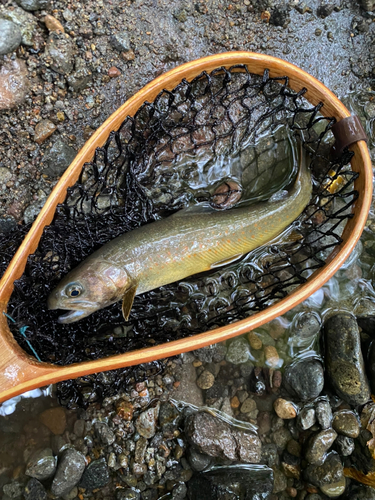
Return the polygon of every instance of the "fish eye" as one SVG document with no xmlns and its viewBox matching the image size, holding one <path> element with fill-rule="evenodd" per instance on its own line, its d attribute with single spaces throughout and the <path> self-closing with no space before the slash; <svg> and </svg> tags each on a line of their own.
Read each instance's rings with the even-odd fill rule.
<svg viewBox="0 0 375 500">
<path fill-rule="evenodd" d="M 77 284 L 71 284 L 73 285 L 69 285 L 66 289 L 66 295 L 70 297 L 77 297 L 81 294 L 83 290 L 81 286 Z"/>
</svg>

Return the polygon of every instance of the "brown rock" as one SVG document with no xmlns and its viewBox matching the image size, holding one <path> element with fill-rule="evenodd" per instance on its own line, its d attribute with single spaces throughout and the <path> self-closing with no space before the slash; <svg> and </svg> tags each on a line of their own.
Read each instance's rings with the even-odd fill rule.
<svg viewBox="0 0 375 500">
<path fill-rule="evenodd" d="M 61 435 L 65 431 L 66 425 L 66 415 L 64 409 L 60 407 L 56 407 L 54 408 L 48 409 L 43 412 L 39 415 L 39 419 L 53 434 L 57 435 Z"/>
<path fill-rule="evenodd" d="M 10 109 L 20 104 L 24 101 L 27 92 L 29 88 L 29 83 L 27 77 L 28 72 L 25 64 L 21 59 L 16 59 L 13 61 L 9 61 L 3 64 L 0 71 L 0 110 Z"/>
<path fill-rule="evenodd" d="M 264 349 L 265 356 L 267 364 L 268 365 L 272 367 L 276 367 L 278 364 L 280 359 L 277 351 L 275 347 L 271 346 L 265 346 Z"/>
<path fill-rule="evenodd" d="M 262 341 L 255 332 L 252 331 L 248 333 L 248 340 L 252 349 L 256 350 L 260 350 L 261 349 L 263 345 Z"/>
<path fill-rule="evenodd" d="M 44 18 L 44 22 L 46 26 L 49 31 L 59 31 L 63 33 L 65 32 L 64 28 L 60 22 L 56 18 L 51 15 L 47 14 Z"/>
<path fill-rule="evenodd" d="M 285 419 L 291 419 L 296 417 L 297 413 L 293 403 L 282 398 L 279 398 L 275 400 L 274 405 L 274 409 L 276 413 L 280 418 Z"/>
<path fill-rule="evenodd" d="M 112 78 L 117 77 L 121 75 L 121 72 L 117 67 L 113 66 L 112 67 L 108 69 L 108 76 Z"/>
<path fill-rule="evenodd" d="M 122 58 L 126 61 L 131 61 L 135 59 L 135 55 L 133 50 L 132 49 L 128 50 L 130 51 L 122 52 Z"/>
<path fill-rule="evenodd" d="M 239 408 L 240 404 L 240 402 L 237 396 L 235 396 L 231 399 L 230 404 L 233 409 L 235 409 Z"/>
<path fill-rule="evenodd" d="M 130 402 L 126 401 L 121 401 L 117 406 L 116 410 L 117 414 L 118 415 L 123 419 L 127 421 L 131 421 L 133 416 L 134 411 L 134 407 L 133 406 Z"/>
<path fill-rule="evenodd" d="M 214 376 L 210 371 L 206 370 L 204 370 L 197 380 L 197 386 L 202 389 L 208 389 L 212 387 L 215 381 L 215 377 Z"/>
<path fill-rule="evenodd" d="M 34 140 L 39 144 L 43 143 L 49 136 L 51 136 L 56 129 L 56 127 L 54 123 L 47 119 L 45 119 L 38 123 L 35 128 L 35 133 Z"/>
</svg>

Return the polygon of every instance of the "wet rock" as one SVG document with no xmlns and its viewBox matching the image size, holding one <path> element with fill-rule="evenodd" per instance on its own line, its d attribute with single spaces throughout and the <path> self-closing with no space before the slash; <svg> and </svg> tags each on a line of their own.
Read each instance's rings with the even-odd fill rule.
<svg viewBox="0 0 375 500">
<path fill-rule="evenodd" d="M 104 457 L 97 460 L 92 461 L 85 470 L 82 476 L 80 483 L 80 487 L 85 488 L 90 491 L 91 491 L 97 488 L 101 488 L 108 484 L 110 478 L 109 475 L 106 459 Z"/>
<path fill-rule="evenodd" d="M 29 46 L 33 46 L 34 42 L 34 33 L 37 26 L 37 19 L 31 14 L 23 9 L 19 7 L 15 6 L 12 10 L 3 9 L 2 11 L 0 6 L 0 17 L 8 20 L 16 24 L 21 33 L 21 44 Z"/>
<path fill-rule="evenodd" d="M 326 429 L 330 427 L 331 426 L 332 418 L 332 412 L 331 407 L 328 401 L 321 401 L 316 404 L 315 409 L 316 416 L 319 424 L 322 428 L 322 429 Z"/>
<path fill-rule="evenodd" d="M 197 386 L 196 381 L 196 371 L 194 367 L 191 363 L 184 364 L 184 370 L 180 385 L 174 390 L 173 394 L 173 398 L 178 401 L 182 401 L 193 404 L 198 406 L 198 407 L 203 405 L 203 397 L 202 390 Z"/>
<path fill-rule="evenodd" d="M 242 431 L 232 430 L 228 424 L 208 413 L 204 412 L 198 412 L 189 416 L 186 420 L 185 427 L 185 431 L 190 444 L 196 447 L 200 453 L 206 454 L 212 457 L 224 458 L 249 463 L 259 463 L 261 454 L 261 442 L 257 436 Z"/>
<path fill-rule="evenodd" d="M 46 119 L 41 121 L 36 125 L 35 130 L 34 140 L 39 144 L 43 143 L 49 136 L 51 136 L 56 129 L 56 125 L 52 122 Z"/>
<path fill-rule="evenodd" d="M 279 459 L 278 449 L 276 445 L 272 443 L 271 444 L 267 444 L 262 446 L 262 449 L 261 462 L 266 464 L 267 466 L 271 467 L 275 465 L 279 465 L 280 460 Z"/>
<path fill-rule="evenodd" d="M 291 439 L 291 435 L 290 431 L 286 428 L 285 427 L 281 427 L 281 428 L 276 430 L 272 433 L 271 437 L 273 441 L 277 446 L 280 450 L 284 450 L 287 445 L 288 441 Z"/>
<path fill-rule="evenodd" d="M 64 33 L 64 28 L 60 22 L 54 17 L 48 14 L 44 18 L 44 22 L 47 28 L 50 32 L 53 31 L 59 31 L 62 33 Z"/>
<path fill-rule="evenodd" d="M 198 378 L 196 382 L 199 388 L 202 389 L 208 389 L 214 385 L 215 379 L 214 375 L 209 371 L 208 370 L 204 370 Z"/>
<path fill-rule="evenodd" d="M 311 464 L 316 464 L 320 465 L 324 462 L 327 452 L 332 445 L 336 438 L 338 434 L 332 429 L 326 429 L 313 436 L 309 441 L 306 450 L 306 460 Z"/>
<path fill-rule="evenodd" d="M 85 432 L 85 420 L 81 419 L 78 419 L 74 424 L 74 429 L 73 427 L 74 433 L 77 437 L 83 437 Z"/>
<path fill-rule="evenodd" d="M 287 479 L 283 473 L 275 467 L 273 468 L 274 474 L 274 480 L 273 491 L 272 491 L 274 494 L 279 493 L 285 490 L 287 486 Z"/>
<path fill-rule="evenodd" d="M 40 211 L 44 205 L 47 198 L 48 197 L 42 197 L 42 198 L 29 205 L 25 210 L 23 215 L 23 219 L 26 224 L 33 222 Z"/>
<path fill-rule="evenodd" d="M 159 411 L 160 405 L 160 401 L 156 406 L 148 409 L 140 414 L 136 422 L 136 427 L 140 435 L 148 439 L 153 437 L 156 431 L 156 427 Z"/>
<path fill-rule="evenodd" d="M 273 486 L 273 473 L 272 469 L 265 467 L 259 468 L 233 466 L 220 467 L 208 472 L 195 475 L 188 483 L 188 496 L 189 500 L 225 500 L 231 498 L 242 498 L 245 500 L 257 499 L 262 500 L 266 500 L 272 492 Z"/>
<path fill-rule="evenodd" d="M 338 436 L 335 442 L 335 448 L 342 457 L 350 456 L 353 452 L 355 448 L 355 444 L 353 439 L 349 437 L 342 435 L 338 435 Z"/>
<path fill-rule="evenodd" d="M 247 398 L 242 404 L 240 408 L 240 412 L 244 414 L 247 414 L 252 412 L 257 409 L 256 402 L 251 398 Z"/>
<path fill-rule="evenodd" d="M 361 350 L 360 337 L 358 327 L 354 316 L 348 313 L 340 313 L 330 317 L 326 322 L 324 327 L 326 364 L 327 374 L 330 382 L 338 395 L 348 403 L 354 405 L 361 405 L 368 401 L 370 397 L 370 387 L 365 372 L 364 362 Z"/>
<path fill-rule="evenodd" d="M 117 67 L 113 66 L 109 68 L 107 73 L 110 78 L 114 78 L 120 76 L 121 74 L 121 72 Z"/>
<path fill-rule="evenodd" d="M 65 410 L 60 407 L 57 407 L 46 410 L 39 415 L 39 419 L 53 434 L 57 435 L 61 435 L 65 431 L 66 425 L 66 417 Z"/>
<path fill-rule="evenodd" d="M 51 486 L 51 493 L 57 497 L 66 495 L 79 483 L 85 468 L 85 460 L 84 456 L 73 448 L 69 448 L 64 450 L 59 460 L 56 473 Z"/>
<path fill-rule="evenodd" d="M 44 487 L 37 479 L 33 478 L 27 483 L 27 484 L 25 488 L 24 495 L 24 499 L 27 500 L 47 500 L 47 492 Z"/>
<path fill-rule="evenodd" d="M 345 477 L 342 477 L 339 481 L 325 485 L 321 486 L 320 488 L 323 494 L 324 494 L 330 498 L 335 498 L 340 496 L 344 493 L 346 486 L 346 482 Z"/>
<path fill-rule="evenodd" d="M 332 14 L 335 8 L 335 3 L 331 2 L 324 2 L 318 7 L 317 12 L 318 16 L 322 18 L 325 18 Z"/>
<path fill-rule="evenodd" d="M 20 5 L 24 10 L 31 11 L 45 9 L 47 8 L 49 4 L 49 0 L 16 0 L 19 6 Z"/>
<path fill-rule="evenodd" d="M 21 32 L 19 28 L 16 24 L 9 20 L 0 18 L 0 55 L 4 55 L 9 53 L 17 49 L 21 42 L 22 37 Z"/>
<path fill-rule="evenodd" d="M 148 440 L 142 437 L 140 437 L 136 443 L 134 459 L 136 463 L 140 464 L 144 462 L 144 458 L 148 444 Z"/>
<path fill-rule="evenodd" d="M 358 420 L 356 416 L 353 411 L 347 410 L 342 410 L 335 413 L 333 417 L 332 425 L 333 429 L 335 429 L 337 433 L 353 438 L 355 438 L 359 436 L 360 429 L 360 425 Z"/>
<path fill-rule="evenodd" d="M 298 347 L 308 347 L 320 332 L 320 322 L 315 314 L 306 312 L 298 316 L 294 322 L 292 332 L 292 336 L 291 340 L 294 345 Z"/>
<path fill-rule="evenodd" d="M 352 484 L 349 490 L 345 495 L 345 500 L 375 500 L 375 493 L 374 488 L 360 484 L 356 483 L 352 483 Z"/>
<path fill-rule="evenodd" d="M 374 11 L 375 9 L 375 4 L 374 0 L 360 0 L 361 5 L 364 10 L 368 12 Z"/>
<path fill-rule="evenodd" d="M 111 45 L 117 50 L 121 52 L 125 51 L 125 52 L 130 50 L 131 49 L 130 40 L 127 31 L 122 31 L 120 32 L 115 34 L 111 36 L 110 41 Z"/>
<path fill-rule="evenodd" d="M 330 452 L 325 461 L 322 465 L 311 465 L 306 468 L 304 472 L 305 480 L 318 487 L 329 484 L 334 484 L 340 481 L 343 477 L 343 467 L 339 456 L 335 452 Z"/>
<path fill-rule="evenodd" d="M 237 365 L 238 364 L 246 363 L 249 359 L 250 355 L 250 350 L 248 342 L 245 339 L 240 337 L 241 338 L 237 338 L 231 342 L 227 350 L 226 356 L 226 360 L 229 362 Z"/>
<path fill-rule="evenodd" d="M 43 163 L 43 167 L 42 172 L 51 177 L 60 177 L 75 158 L 76 152 L 74 148 L 68 145 L 59 137 L 52 145 L 50 149 L 46 152 Z"/>
<path fill-rule="evenodd" d="M 258 396 L 261 396 L 265 394 L 267 389 L 267 383 L 266 378 L 263 371 L 261 367 L 255 367 L 251 373 L 249 380 L 249 391 Z"/>
<path fill-rule="evenodd" d="M 315 424 L 316 420 L 315 412 L 314 408 L 303 408 L 299 414 L 298 415 L 298 423 L 300 426 L 302 430 L 306 430 L 310 428 Z"/>
<path fill-rule="evenodd" d="M 283 385 L 290 394 L 304 401 L 318 397 L 323 389 L 324 383 L 324 373 L 322 363 L 315 359 L 302 359 L 286 367 L 283 379 Z"/>
<path fill-rule="evenodd" d="M 0 70 L 0 110 L 10 109 L 19 105 L 23 102 L 29 89 L 29 83 L 27 77 L 28 72 L 24 60 L 16 59 L 4 63 Z"/>
<path fill-rule="evenodd" d="M 293 403 L 282 398 L 279 398 L 275 400 L 274 405 L 274 409 L 276 413 L 280 418 L 285 419 L 291 419 L 296 417 L 297 415 L 296 409 Z"/>
<path fill-rule="evenodd" d="M 10 483 L 3 486 L 3 492 L 8 498 L 16 500 L 21 499 L 23 492 L 23 488 L 24 490 L 23 484 L 19 481 L 14 481 Z"/>
<path fill-rule="evenodd" d="M 271 16 L 269 20 L 270 24 L 272 24 L 276 26 L 286 27 L 287 25 L 290 21 L 290 17 L 289 15 L 290 9 L 289 7 L 285 5 L 280 5 L 282 6 L 276 6 L 272 11 Z"/>
<path fill-rule="evenodd" d="M 34 452 L 28 461 L 26 470 L 25 474 L 36 479 L 40 480 L 44 480 L 52 476 L 56 469 L 56 459 L 52 454 L 52 450 L 49 448 L 39 450 Z"/>
<path fill-rule="evenodd" d="M 94 426 L 96 434 L 100 440 L 103 445 L 107 445 L 108 446 L 114 443 L 115 439 L 115 435 L 113 431 L 109 427 L 106 423 L 102 422 L 96 422 Z"/>
<path fill-rule="evenodd" d="M 118 490 L 116 494 L 116 499 L 119 500 L 140 500 L 141 496 L 139 492 L 135 490 L 128 488 L 127 488 L 123 490 Z"/>
<path fill-rule="evenodd" d="M 67 80 L 70 86 L 74 91 L 78 91 L 82 90 L 87 87 L 92 80 L 92 73 L 82 58 L 77 57 L 75 60 L 75 71 L 71 74 L 67 76 Z"/>
<path fill-rule="evenodd" d="M 206 454 L 200 453 L 196 450 L 193 448 L 189 448 L 187 457 L 188 455 L 189 464 L 191 465 L 192 469 L 198 472 L 200 472 L 207 468 L 211 463 L 212 462 L 212 458 Z"/>
<path fill-rule="evenodd" d="M 44 57 L 46 63 L 55 71 L 63 75 L 66 75 L 72 72 L 74 64 L 75 47 L 74 44 L 70 38 L 66 38 L 65 34 L 57 32 L 51 32 L 46 45 Z"/>
<path fill-rule="evenodd" d="M 219 363 L 224 360 L 227 350 L 226 346 L 222 344 L 213 344 L 215 345 L 210 345 L 197 350 L 192 352 L 198 359 L 204 363 Z"/>
</svg>

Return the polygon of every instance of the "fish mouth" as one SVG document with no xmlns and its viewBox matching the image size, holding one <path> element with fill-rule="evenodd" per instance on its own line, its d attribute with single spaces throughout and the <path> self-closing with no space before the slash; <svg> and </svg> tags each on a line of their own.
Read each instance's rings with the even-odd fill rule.
<svg viewBox="0 0 375 500">
<path fill-rule="evenodd" d="M 85 301 L 78 301 L 75 303 L 70 305 L 70 307 L 63 307 L 51 299 L 48 303 L 49 310 L 59 310 L 57 309 L 67 310 L 68 312 L 58 317 L 57 321 L 61 324 L 65 324 L 72 323 L 81 319 L 91 314 L 98 309 L 89 302 Z"/>
<path fill-rule="evenodd" d="M 80 309 L 73 309 L 75 310 L 70 310 L 65 314 L 58 317 L 57 321 L 61 324 L 67 324 L 72 323 L 81 319 L 89 315 L 93 312 L 95 311 L 91 310 L 87 311 Z"/>
</svg>

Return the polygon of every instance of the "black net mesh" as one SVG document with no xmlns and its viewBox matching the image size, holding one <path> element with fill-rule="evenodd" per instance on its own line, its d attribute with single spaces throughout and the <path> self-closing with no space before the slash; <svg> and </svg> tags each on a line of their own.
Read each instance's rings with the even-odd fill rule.
<svg viewBox="0 0 375 500">
<path fill-rule="evenodd" d="M 304 99 L 305 89 L 295 93 L 288 86 L 288 78 L 270 78 L 267 70 L 262 77 L 249 73 L 244 65 L 228 69 L 219 68 L 210 74 L 204 72 L 189 83 L 184 80 L 172 91 L 162 91 L 152 103 L 145 103 L 133 118 L 128 117 L 117 131 L 111 133 L 105 145 L 97 149 L 93 160 L 85 165 L 79 180 L 69 191 L 65 202 L 59 206 L 52 224 L 45 229 L 37 251 L 29 257 L 24 275 L 16 283 L 8 310 L 12 332 L 23 349 L 45 361 L 63 365 L 125 352 L 199 333 L 244 318 L 286 296 L 315 270 L 322 265 L 334 246 L 340 243 L 342 230 L 357 194 L 352 187 L 356 175 L 348 166 L 352 153 L 345 151 L 339 159 L 332 160 L 329 155 L 332 138 L 330 130 L 335 121 L 319 114 L 322 105 L 312 106 Z M 243 187 L 243 200 L 248 202 L 264 199 L 292 181 L 294 173 L 293 150 L 294 135 L 299 135 L 308 154 L 314 185 L 311 202 L 292 228 L 300 237 L 289 238 L 252 253 L 240 262 L 160 288 L 136 297 L 129 321 L 125 323 L 121 313 L 121 304 L 117 303 L 75 323 L 63 325 L 56 322 L 59 312 L 47 310 L 47 296 L 66 273 L 103 244 L 121 234 L 197 202 L 210 201 L 215 187 L 226 179 L 236 179 Z M 3 271 L 30 226 L 19 226 L 16 230 L 1 237 L 0 244 L 1 263 Z M 60 388 L 65 398 L 77 392 L 79 383 L 83 387 L 96 385 L 103 394 L 100 375 L 63 383 Z M 119 370 L 108 385 L 113 388 L 135 370 Z M 158 371 L 161 367 L 156 363 L 153 370 Z"/>
</svg>

